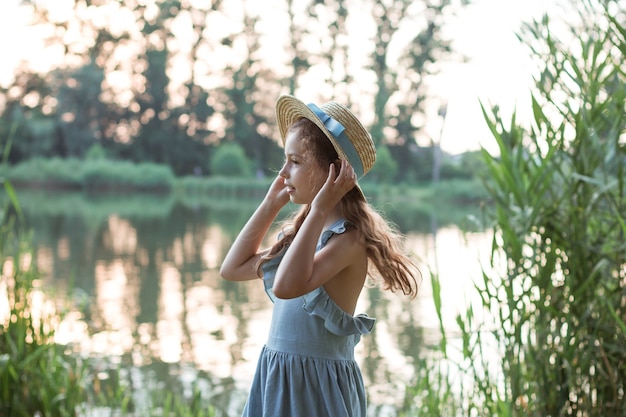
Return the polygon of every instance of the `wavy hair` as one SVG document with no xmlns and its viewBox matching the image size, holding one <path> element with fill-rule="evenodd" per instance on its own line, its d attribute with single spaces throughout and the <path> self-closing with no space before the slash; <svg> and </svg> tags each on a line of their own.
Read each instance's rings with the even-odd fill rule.
<svg viewBox="0 0 626 417">
<path fill-rule="evenodd" d="M 356 186 L 341 199 L 344 216 L 348 222 L 347 226 L 357 231 L 361 236 L 366 247 L 367 258 L 372 261 L 368 267 L 368 276 L 375 281 L 382 281 L 384 289 L 402 293 L 413 298 L 417 295 L 418 287 L 418 278 L 422 278 L 419 269 L 403 251 L 401 245 L 405 237 L 398 231 L 396 227 L 381 216 L 363 197 L 361 193 Z M 307 119 L 303 118 L 298 120 L 289 128 L 289 132 L 298 132 L 307 156 L 311 156 L 321 166 L 327 168 L 332 163 L 338 159 L 338 155 L 331 143 L 316 125 Z M 299 211 L 293 214 L 283 223 L 282 232 L 276 242 L 265 256 L 261 258 L 257 265 L 258 269 L 266 262 L 281 254 L 291 243 L 310 211 L 310 203 L 302 207 Z"/>
</svg>

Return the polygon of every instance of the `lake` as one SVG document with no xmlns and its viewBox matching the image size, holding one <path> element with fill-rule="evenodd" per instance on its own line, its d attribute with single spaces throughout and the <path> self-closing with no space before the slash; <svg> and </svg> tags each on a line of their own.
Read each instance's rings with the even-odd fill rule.
<svg viewBox="0 0 626 417">
<path fill-rule="evenodd" d="M 103 364 L 97 377 L 106 382 L 108 375 L 104 358 L 124 367 L 137 404 L 150 402 L 146 393 L 152 387 L 161 387 L 189 394 L 195 385 L 215 404 L 219 416 L 238 416 L 243 407 L 259 353 L 268 332 L 272 306 L 263 289 L 262 282 L 230 283 L 219 278 L 220 263 L 257 202 L 234 202 L 152 195 L 88 195 L 80 193 L 54 193 L 17 191 L 27 224 L 32 231 L 35 261 L 42 274 L 42 284 L 49 297 L 71 302 L 69 313 L 57 332 L 58 342 L 75 344 L 76 350 Z M 413 300 L 372 287 L 363 291 L 356 311 L 378 318 L 373 333 L 362 338 L 356 352 L 367 388 L 370 416 L 394 416 L 405 400 L 405 388 L 413 383 L 417 365 L 431 354 L 440 337 L 439 322 L 432 298 L 430 272 L 438 273 L 442 289 L 442 317 L 444 325 L 454 339 L 455 318 L 474 299 L 473 282 L 481 273 L 481 262 L 487 262 L 491 241 L 491 233 L 475 227 L 472 216 L 478 216 L 478 207 L 442 205 L 426 211 L 416 202 L 398 204 L 375 202 L 376 206 L 406 234 L 408 247 L 422 271 L 423 278 L 417 299 Z"/>
</svg>

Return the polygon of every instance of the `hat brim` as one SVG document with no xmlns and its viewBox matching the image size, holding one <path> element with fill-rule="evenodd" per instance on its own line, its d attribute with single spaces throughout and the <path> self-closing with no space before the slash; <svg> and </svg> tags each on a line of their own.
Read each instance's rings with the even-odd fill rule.
<svg viewBox="0 0 626 417">
<path fill-rule="evenodd" d="M 305 118 L 309 120 L 319 127 L 332 144 L 341 159 L 348 159 L 344 152 L 333 135 L 329 132 L 322 121 L 305 103 L 294 97 L 289 95 L 284 95 L 278 98 L 276 106 L 276 112 L 279 129 L 283 143 L 285 143 L 289 127 L 295 122 L 301 118 Z"/>
<path fill-rule="evenodd" d="M 340 159 L 349 160 L 336 138 L 328 130 L 321 119 L 302 101 L 290 95 L 281 95 L 276 104 L 276 112 L 277 122 L 282 141 L 284 146 L 288 133 L 289 127 L 298 120 L 302 118 L 306 118 L 315 124 L 322 131 L 332 144 Z M 364 200 L 366 199 L 364 194 L 357 180 L 356 186 Z"/>
</svg>

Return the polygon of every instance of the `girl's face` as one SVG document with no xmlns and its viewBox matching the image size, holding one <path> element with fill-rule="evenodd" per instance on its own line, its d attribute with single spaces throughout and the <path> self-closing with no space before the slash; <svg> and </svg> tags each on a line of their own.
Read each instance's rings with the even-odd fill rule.
<svg viewBox="0 0 626 417">
<path fill-rule="evenodd" d="M 283 178 L 289 194 L 291 202 L 298 204 L 310 204 L 323 185 L 328 175 L 328 170 L 323 167 L 316 161 L 311 153 L 306 150 L 299 134 L 299 129 L 289 131 L 285 143 L 285 162 L 279 174 Z"/>
</svg>

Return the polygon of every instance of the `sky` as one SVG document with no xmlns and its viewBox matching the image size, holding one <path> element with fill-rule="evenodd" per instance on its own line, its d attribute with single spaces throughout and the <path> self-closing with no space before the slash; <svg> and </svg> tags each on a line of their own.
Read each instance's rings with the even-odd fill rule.
<svg viewBox="0 0 626 417">
<path fill-rule="evenodd" d="M 443 150 L 453 154 L 484 148 L 495 152 L 495 142 L 491 138 L 480 109 L 480 100 L 488 105 L 497 104 L 506 116 L 515 108 L 523 120 L 529 107 L 533 68 L 529 56 L 529 50 L 517 40 L 515 34 L 522 22 L 538 16 L 555 5 L 558 0 L 475 0 L 473 4 L 463 9 L 449 26 L 450 35 L 454 40 L 454 47 L 470 59 L 465 63 L 448 64 L 439 75 L 432 78 L 431 91 L 447 102 L 447 111 L 445 119 L 437 116 L 438 108 L 428 109 L 430 122 L 427 127 L 427 136 L 440 141 Z M 24 51 L 41 50 L 43 46 L 39 40 L 25 37 L 24 16 L 17 15 L 18 0 L 0 0 L 0 57 L 0 84 L 5 85 L 11 81 L 13 71 Z"/>
<path fill-rule="evenodd" d="M 556 7 L 556 2 L 549 0 L 479 0 L 475 5 L 465 8 L 451 26 L 455 32 L 453 38 L 457 49 L 469 56 L 469 62 L 460 64 L 449 64 L 433 82 L 433 89 L 448 101 L 446 117 L 442 128 L 441 124 L 434 123 L 430 131 L 431 135 L 440 137 L 442 149 L 452 153 L 479 149 L 481 146 L 492 152 L 496 150 L 495 141 L 491 138 L 480 107 L 480 102 L 489 105 L 498 105 L 504 116 L 510 115 L 515 109 L 522 121 L 530 116 L 530 93 L 533 83 L 534 68 L 530 58 L 529 49 L 515 37 L 522 22 L 537 18 L 546 11 Z"/>
</svg>

